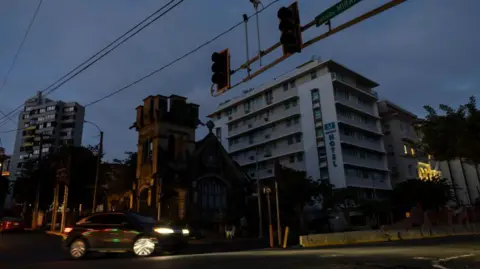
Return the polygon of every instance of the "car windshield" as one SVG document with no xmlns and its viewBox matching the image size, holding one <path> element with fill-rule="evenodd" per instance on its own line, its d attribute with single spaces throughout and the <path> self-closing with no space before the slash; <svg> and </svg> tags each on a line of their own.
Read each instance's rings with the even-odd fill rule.
<svg viewBox="0 0 480 269">
<path fill-rule="evenodd" d="M 150 217 L 148 217 L 133 213 L 131 213 L 131 216 L 136 220 L 141 223 L 148 224 L 156 224 L 159 222 L 154 219 Z"/>
<path fill-rule="evenodd" d="M 144 216 L 134 213 L 130 213 L 131 216 L 136 220 L 141 223 L 146 224 L 152 224 L 164 226 L 172 226 L 176 224 L 173 221 L 169 220 L 162 220 L 158 221 L 151 217 Z"/>
</svg>

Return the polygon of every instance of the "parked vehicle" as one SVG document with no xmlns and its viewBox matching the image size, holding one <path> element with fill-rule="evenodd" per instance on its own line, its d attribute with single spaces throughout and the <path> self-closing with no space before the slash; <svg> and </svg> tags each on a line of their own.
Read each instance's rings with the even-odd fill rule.
<svg viewBox="0 0 480 269">
<path fill-rule="evenodd" d="M 80 259 L 91 252 L 103 252 L 107 253 L 132 252 L 137 256 L 149 256 L 158 251 L 164 251 L 177 252 L 186 247 L 189 234 L 189 230 L 185 228 L 177 227 L 168 222 L 158 222 L 154 219 L 130 212 L 109 212 L 107 213 L 98 213 L 84 218 L 77 222 L 74 226 L 64 228 L 64 245 L 68 250 L 71 257 L 75 259 Z"/>
<path fill-rule="evenodd" d="M 0 231 L 6 232 L 9 231 L 24 231 L 25 229 L 25 224 L 24 220 L 20 218 L 10 217 L 4 217 L 0 219 Z"/>
</svg>

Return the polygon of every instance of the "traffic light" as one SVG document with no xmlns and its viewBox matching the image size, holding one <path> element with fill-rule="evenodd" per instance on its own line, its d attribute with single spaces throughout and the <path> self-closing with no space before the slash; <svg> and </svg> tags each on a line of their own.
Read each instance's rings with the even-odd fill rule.
<svg viewBox="0 0 480 269">
<path fill-rule="evenodd" d="M 230 88 L 230 77 L 231 73 L 230 68 L 230 59 L 229 50 L 225 49 L 224 51 L 218 52 L 213 53 L 211 58 L 213 62 L 212 69 L 213 74 L 211 79 L 213 83 L 217 85 L 217 92 L 221 92 L 225 90 Z"/>
<path fill-rule="evenodd" d="M 284 7 L 280 8 L 277 15 L 280 20 L 279 29 L 281 32 L 281 36 L 280 41 L 282 45 L 284 55 L 290 54 L 297 53 L 301 52 L 303 44 L 298 5 L 298 2 L 294 2 L 293 4 L 288 7 Z"/>
</svg>

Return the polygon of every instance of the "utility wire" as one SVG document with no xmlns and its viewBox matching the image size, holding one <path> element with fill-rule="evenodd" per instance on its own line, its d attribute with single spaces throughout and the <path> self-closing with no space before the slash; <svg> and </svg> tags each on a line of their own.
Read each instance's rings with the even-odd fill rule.
<svg viewBox="0 0 480 269">
<path fill-rule="evenodd" d="M 142 81 L 163 70 L 180 61 L 203 48 L 216 40 L 230 32 L 244 23 L 244 20 L 243 20 L 222 32 L 211 39 L 207 41 L 193 49 L 183 55 L 155 70 L 131 83 L 130 83 L 125 86 L 120 88 L 105 96 L 91 102 L 85 105 L 85 107 L 91 106 L 119 93 Z M 249 18 L 253 17 L 267 9 L 281 0 L 273 0 L 267 5 L 253 14 L 248 17 Z M 0 133 L 7 133 L 19 131 L 25 129 L 23 128 L 17 129 L 12 130 L 2 131 Z"/>
<path fill-rule="evenodd" d="M 141 25 L 165 9 L 176 0 L 171 0 L 166 4 L 161 7 L 156 11 L 140 22 L 133 27 L 125 33 L 110 43 L 102 49 L 80 64 L 65 75 L 46 88 L 41 91 L 42 93 L 47 92 L 45 95 L 47 95 L 51 93 L 76 76 L 84 71 L 92 65 L 107 55 L 119 46 L 134 36 L 154 22 L 162 17 L 185 0 L 181 0 L 157 16 L 149 22 L 141 27 Z M 23 103 L 5 115 L 1 120 L 10 115 L 23 106 Z M 93 61 L 84 67 L 80 68 L 100 54 L 106 50 L 107 51 L 101 55 Z M 129 34 L 130 35 L 110 49 L 108 50 L 107 49 L 117 42 Z M 55 85 L 61 81 L 66 78 L 63 82 L 56 86 Z M 140 28 L 131 34 L 131 32 L 139 27 Z M 74 74 L 70 76 L 73 72 Z M 75 72 L 77 70 L 79 71 Z"/>
<path fill-rule="evenodd" d="M 31 19 L 23 38 L 14 56 L 14 58 L 11 65 L 10 66 L 4 79 L 1 87 L 0 88 L 0 93 L 1 93 L 5 86 L 11 73 L 14 68 L 19 55 L 27 38 L 31 28 L 35 20 L 41 6 L 44 0 L 40 0 L 34 13 Z M 1 109 L 0 113 L 13 123 L 15 123 L 12 119 L 5 114 Z"/>
<path fill-rule="evenodd" d="M 87 107 L 95 104 L 111 97 L 121 92 L 142 81 L 161 71 L 182 60 L 187 57 L 203 48 L 236 28 L 244 23 L 243 19 L 242 21 L 234 25 L 227 30 L 219 34 L 213 38 L 207 41 L 190 51 L 179 57 L 167 64 L 157 69 L 129 84 L 112 92 L 101 98 L 91 102 L 84 106 Z M 250 18 L 254 16 L 268 8 L 272 5 L 280 1 L 281 0 L 274 0 L 266 6 L 252 15 L 247 18 Z"/>
</svg>

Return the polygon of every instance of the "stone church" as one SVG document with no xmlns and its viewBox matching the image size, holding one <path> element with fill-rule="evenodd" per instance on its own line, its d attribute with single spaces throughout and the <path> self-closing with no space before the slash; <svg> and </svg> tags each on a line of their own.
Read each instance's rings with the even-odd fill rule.
<svg viewBox="0 0 480 269">
<path fill-rule="evenodd" d="M 206 124 L 210 131 L 201 141 L 195 142 L 195 131 L 200 122 L 198 118 L 199 112 L 199 105 L 188 103 L 185 97 L 174 95 L 167 97 L 158 95 L 147 97 L 142 105 L 136 108 L 137 116 L 132 128 L 136 129 L 138 133 L 138 154 L 136 175 L 137 179 L 135 186 L 120 199 L 132 210 L 161 220 L 165 219 L 196 224 L 213 228 L 226 222 L 237 221 L 242 217 L 249 184 L 248 176 L 243 173 L 237 163 L 233 161 L 212 132 L 214 122 L 210 121 Z"/>
</svg>

